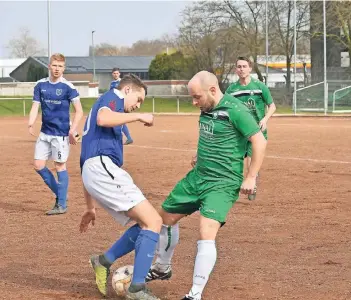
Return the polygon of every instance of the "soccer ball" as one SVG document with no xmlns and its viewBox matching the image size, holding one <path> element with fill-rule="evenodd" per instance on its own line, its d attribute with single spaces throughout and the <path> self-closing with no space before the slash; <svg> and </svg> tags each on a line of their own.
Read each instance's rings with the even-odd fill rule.
<svg viewBox="0 0 351 300">
<path fill-rule="evenodd" d="M 128 266 L 124 266 L 117 269 L 113 272 L 112 281 L 112 286 L 114 290 L 118 296 L 125 296 L 127 292 L 132 280 L 133 272 L 134 267 L 131 265 L 126 265 Z"/>
</svg>

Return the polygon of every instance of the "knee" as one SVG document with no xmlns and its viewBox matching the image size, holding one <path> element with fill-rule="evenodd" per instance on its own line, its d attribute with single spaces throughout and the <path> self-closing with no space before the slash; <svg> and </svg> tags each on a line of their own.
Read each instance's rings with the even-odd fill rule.
<svg viewBox="0 0 351 300">
<path fill-rule="evenodd" d="M 205 218 L 200 218 L 200 239 L 203 240 L 215 240 L 219 229 L 221 225 L 222 224 L 217 221 Z"/>
<path fill-rule="evenodd" d="M 36 172 L 37 172 L 43 169 L 44 167 L 45 169 L 45 161 L 35 160 L 34 161 L 33 166 Z"/>
<path fill-rule="evenodd" d="M 160 233 L 163 222 L 161 216 L 157 214 L 156 213 L 154 217 L 153 215 L 145 225 L 143 229 L 146 229 L 155 232 Z"/>
<path fill-rule="evenodd" d="M 55 167 L 57 172 L 60 172 L 66 170 L 66 165 L 65 163 L 61 163 L 55 162 Z"/>
<path fill-rule="evenodd" d="M 163 225 L 172 226 L 176 225 L 178 222 L 183 216 L 183 215 L 176 214 L 172 214 L 167 212 L 162 209 L 160 212 L 160 215 L 162 219 Z"/>
</svg>

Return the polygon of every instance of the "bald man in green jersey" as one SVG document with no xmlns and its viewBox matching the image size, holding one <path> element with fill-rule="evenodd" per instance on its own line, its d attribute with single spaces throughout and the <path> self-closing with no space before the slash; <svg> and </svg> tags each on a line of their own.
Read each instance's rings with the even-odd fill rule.
<svg viewBox="0 0 351 300">
<path fill-rule="evenodd" d="M 226 221 L 227 215 L 237 199 L 240 192 L 246 194 L 252 193 L 255 187 L 256 176 L 261 166 L 265 154 L 266 141 L 256 121 L 252 116 L 246 106 L 238 100 L 227 94 L 222 93 L 215 75 L 206 71 L 200 71 L 188 82 L 188 89 L 194 106 L 200 108 L 201 112 L 199 120 L 199 136 L 197 154 L 192 162 L 193 169 L 181 180 L 176 185 L 162 205 L 161 214 L 163 221 L 155 262 L 150 270 L 146 281 L 169 279 L 172 275 L 171 260 L 176 246 L 179 240 L 179 231 L 178 222 L 184 217 L 198 211 L 200 212 L 199 231 L 198 249 L 194 267 L 193 283 L 189 292 L 182 300 L 201 300 L 203 292 L 216 261 L 217 253 L 215 239 L 220 228 Z M 253 153 L 251 166 L 247 176 L 243 181 L 244 156 L 246 152 L 248 139 L 252 142 Z"/>
</svg>

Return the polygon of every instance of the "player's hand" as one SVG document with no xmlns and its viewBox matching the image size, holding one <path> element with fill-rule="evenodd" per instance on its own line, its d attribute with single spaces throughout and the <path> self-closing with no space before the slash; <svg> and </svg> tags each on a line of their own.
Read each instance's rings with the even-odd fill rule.
<svg viewBox="0 0 351 300">
<path fill-rule="evenodd" d="M 195 155 L 194 157 L 193 155 L 191 162 L 191 166 L 194 168 L 197 162 L 197 155 Z"/>
<path fill-rule="evenodd" d="M 267 121 L 269 121 L 265 118 L 264 118 L 259 122 L 259 126 L 261 129 L 261 131 L 265 131 L 267 128 Z"/>
<path fill-rule="evenodd" d="M 36 137 L 36 133 L 35 135 L 33 126 L 28 126 L 28 130 L 31 135 L 35 137 Z"/>
<path fill-rule="evenodd" d="M 240 192 L 247 195 L 249 194 L 253 194 L 254 192 L 255 187 L 256 183 L 256 177 L 246 177 L 243 182 L 240 189 Z"/>
<path fill-rule="evenodd" d="M 95 221 L 96 215 L 95 208 L 91 208 L 93 209 L 86 209 L 86 210 L 82 216 L 82 218 L 80 224 L 80 231 L 81 233 L 86 232 L 88 228 L 90 223 L 92 223 L 93 227 L 95 225 Z"/>
<path fill-rule="evenodd" d="M 74 133 L 71 129 L 69 132 L 69 140 L 70 144 L 75 145 L 77 144 L 77 140 L 75 136 L 76 135 L 75 132 Z"/>
<path fill-rule="evenodd" d="M 140 114 L 139 119 L 140 122 L 144 123 L 145 126 L 153 126 L 154 118 L 155 117 L 151 114 Z"/>
</svg>

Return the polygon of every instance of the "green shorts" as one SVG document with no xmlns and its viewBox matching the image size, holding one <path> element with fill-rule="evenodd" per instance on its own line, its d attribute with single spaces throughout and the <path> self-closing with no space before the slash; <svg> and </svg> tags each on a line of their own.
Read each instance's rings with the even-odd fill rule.
<svg viewBox="0 0 351 300">
<path fill-rule="evenodd" d="M 201 215 L 207 218 L 212 219 L 224 224 L 228 213 L 239 196 L 240 187 L 239 183 L 230 183 L 222 181 L 213 182 L 206 181 L 200 178 L 200 177 L 193 168 L 183 179 L 178 182 L 162 205 L 162 207 L 167 213 L 184 214 L 189 215 L 199 210 Z"/>
<path fill-rule="evenodd" d="M 245 155 L 245 157 L 252 157 L 252 146 L 251 142 L 248 141 L 247 147 L 247 151 Z M 263 134 L 267 141 L 268 136 L 267 138 L 267 131 L 264 131 Z"/>
</svg>

